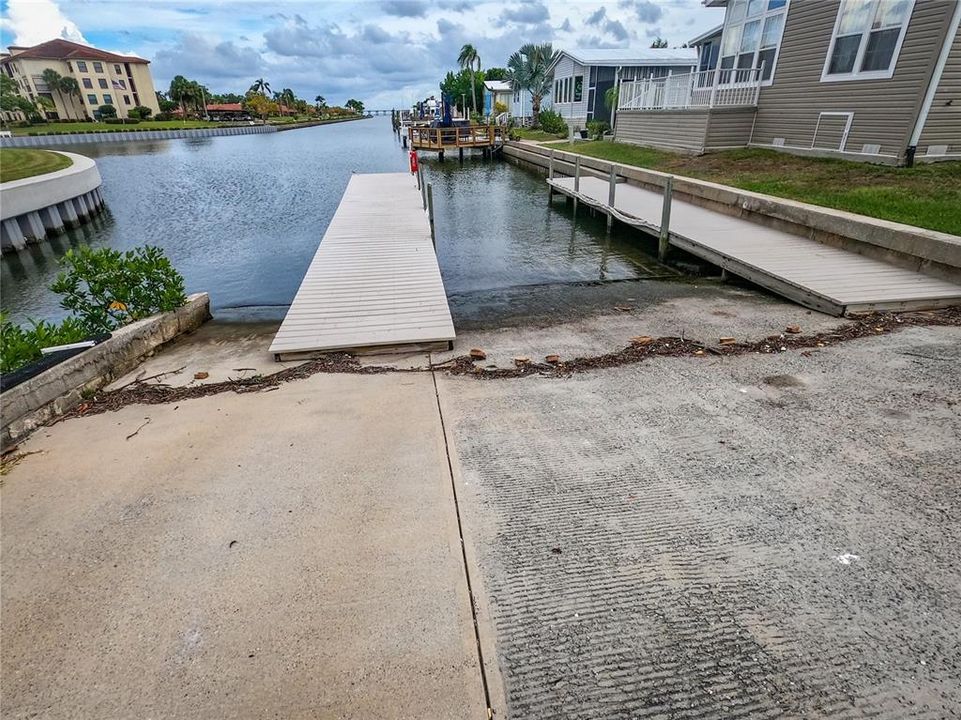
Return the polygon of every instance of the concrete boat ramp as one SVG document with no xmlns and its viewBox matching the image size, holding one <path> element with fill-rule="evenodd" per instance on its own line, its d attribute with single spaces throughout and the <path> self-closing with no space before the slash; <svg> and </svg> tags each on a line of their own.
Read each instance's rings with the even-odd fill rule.
<svg viewBox="0 0 961 720">
<path fill-rule="evenodd" d="M 447 349 L 456 336 L 432 240 L 424 193 L 418 190 L 416 177 L 406 173 L 354 174 L 286 316 L 269 349 L 279 361 L 335 351 L 372 352 L 390 349 Z"/>
<path fill-rule="evenodd" d="M 674 198 L 670 205 L 668 243 L 802 305 L 833 315 L 876 310 L 913 310 L 943 307 L 961 302 L 961 286 L 800 236 L 720 213 Z M 616 182 L 611 206 L 612 182 L 583 174 L 575 181 L 575 177 L 555 177 L 547 180 L 552 190 L 606 213 L 632 226 L 659 234 L 664 202 L 662 193 L 621 182 Z"/>
</svg>

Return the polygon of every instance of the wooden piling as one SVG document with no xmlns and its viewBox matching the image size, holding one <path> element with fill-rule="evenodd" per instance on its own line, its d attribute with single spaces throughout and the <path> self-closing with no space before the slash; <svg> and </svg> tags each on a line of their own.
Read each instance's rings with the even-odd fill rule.
<svg viewBox="0 0 961 720">
<path fill-rule="evenodd" d="M 576 195 L 579 191 L 580 181 L 580 165 L 581 159 L 579 155 L 575 157 L 574 182 L 574 189 L 575 195 L 573 199 L 573 213 L 576 218 L 577 208 L 578 210 L 578 199 Z"/>
<path fill-rule="evenodd" d="M 432 189 L 432 183 L 427 183 L 427 206 L 432 244 L 436 250 L 435 224 L 434 217 L 434 209 Z"/>
<path fill-rule="evenodd" d="M 612 164 L 609 181 L 609 195 L 608 200 L 607 223 L 606 229 L 609 234 L 612 230 L 613 224 L 613 212 L 615 204 L 615 196 L 617 176 L 613 163 Z"/>
<path fill-rule="evenodd" d="M 668 176 L 666 179 L 663 198 L 662 213 L 659 237 L 658 255 L 658 259 L 663 262 L 666 258 L 669 246 L 669 235 L 673 182 L 672 176 Z"/>
</svg>

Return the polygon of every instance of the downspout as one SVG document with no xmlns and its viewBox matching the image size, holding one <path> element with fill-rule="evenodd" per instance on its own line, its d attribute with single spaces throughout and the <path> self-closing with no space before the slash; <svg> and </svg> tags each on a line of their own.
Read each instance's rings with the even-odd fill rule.
<svg viewBox="0 0 961 720">
<path fill-rule="evenodd" d="M 954 39 L 958 35 L 959 25 L 961 21 L 961 2 L 955 2 L 954 11 L 936 64 L 928 84 L 927 90 L 905 153 L 905 164 L 909 167 L 913 165 L 915 154 L 919 140 L 930 111 L 948 59 Z"/>
</svg>

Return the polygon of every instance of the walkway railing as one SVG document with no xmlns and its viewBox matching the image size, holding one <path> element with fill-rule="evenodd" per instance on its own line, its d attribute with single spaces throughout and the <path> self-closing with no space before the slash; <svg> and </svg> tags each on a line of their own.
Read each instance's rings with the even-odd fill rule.
<svg viewBox="0 0 961 720">
<path fill-rule="evenodd" d="M 455 148 L 476 148 L 493 147 L 498 141 L 503 142 L 504 138 L 504 128 L 491 125 L 474 125 L 465 127 L 433 128 L 412 126 L 408 128 L 410 147 L 416 149 L 434 149 L 439 150 Z"/>
<path fill-rule="evenodd" d="M 618 110 L 654 110 L 749 106 L 756 106 L 761 84 L 763 68 L 745 69 L 721 69 L 620 83 Z"/>
</svg>

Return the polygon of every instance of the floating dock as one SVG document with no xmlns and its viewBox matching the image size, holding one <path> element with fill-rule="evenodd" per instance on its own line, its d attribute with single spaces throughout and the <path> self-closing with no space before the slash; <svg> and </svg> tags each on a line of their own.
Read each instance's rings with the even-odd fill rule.
<svg viewBox="0 0 961 720">
<path fill-rule="evenodd" d="M 961 286 L 806 238 L 713 211 L 682 200 L 672 199 L 669 217 L 668 242 L 725 270 L 807 307 L 838 316 L 848 313 L 878 310 L 908 310 L 931 309 L 961 303 Z M 547 180 L 552 190 L 614 217 L 629 225 L 659 234 L 664 202 L 662 193 L 623 183 L 615 184 L 613 210 L 610 204 L 611 182 L 593 176 L 581 175 L 575 192 L 575 177 L 555 177 Z"/>
<path fill-rule="evenodd" d="M 269 349 L 277 360 L 299 359 L 334 351 L 371 352 L 399 350 L 448 349 L 455 336 L 451 315 L 434 248 L 429 218 L 415 177 L 407 173 L 353 175 L 286 316 Z"/>
</svg>

